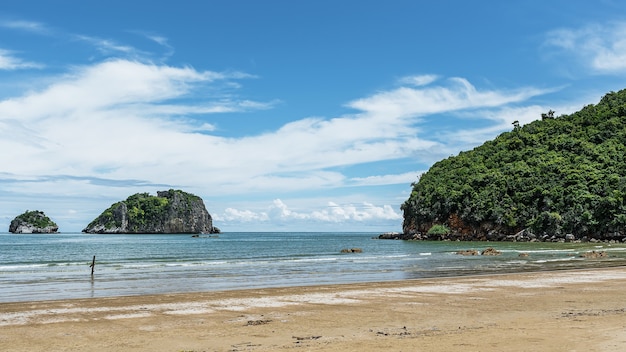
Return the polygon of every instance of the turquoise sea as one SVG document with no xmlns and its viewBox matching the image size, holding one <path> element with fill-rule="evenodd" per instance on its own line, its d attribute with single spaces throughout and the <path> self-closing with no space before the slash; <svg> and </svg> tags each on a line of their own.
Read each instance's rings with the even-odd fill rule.
<svg viewBox="0 0 626 352">
<path fill-rule="evenodd" d="M 77 233 L 45 235 L 37 234 L 0 234 L 0 302 L 26 301 L 223 290 L 400 280 L 431 277 L 473 275 L 477 274 L 600 267 L 626 265 L 626 244 L 580 243 L 440 242 L 419 242 L 375 239 L 379 233 L 278 233 L 221 233 L 218 237 L 181 235 L 92 235 Z M 490 246 L 502 252 L 501 256 L 460 256 L 456 251 L 470 249 L 482 250 Z M 608 258 L 596 259 L 583 259 L 579 255 L 590 250 L 606 251 Z M 363 253 L 340 253 L 343 248 L 361 248 Z M 93 256 L 97 256 L 93 277 L 90 266 Z M 519 253 L 528 253 L 528 257 L 520 257 Z"/>
</svg>

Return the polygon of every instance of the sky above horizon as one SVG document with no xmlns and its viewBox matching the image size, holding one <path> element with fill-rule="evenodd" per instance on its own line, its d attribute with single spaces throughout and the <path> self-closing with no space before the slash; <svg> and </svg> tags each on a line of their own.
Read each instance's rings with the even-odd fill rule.
<svg viewBox="0 0 626 352">
<path fill-rule="evenodd" d="M 0 232 L 8 231 L 10 220 L 27 210 L 42 210 L 58 224 L 61 232 L 78 232 L 113 203 L 139 192 L 179 189 L 201 196 L 217 227 L 225 231 L 402 231 L 401 205 L 410 195 L 412 183 L 435 162 L 471 149 L 513 128 L 512 122 L 529 123 L 551 109 L 561 116 L 598 102 L 605 93 L 626 88 L 626 1 L 400 1 L 257 1 L 249 0 L 177 1 L 60 1 L 6 0 L 0 7 Z"/>
</svg>

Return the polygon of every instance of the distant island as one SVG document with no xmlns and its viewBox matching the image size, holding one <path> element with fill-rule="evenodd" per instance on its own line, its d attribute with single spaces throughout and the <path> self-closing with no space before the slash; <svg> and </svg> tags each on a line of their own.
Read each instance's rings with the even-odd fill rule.
<svg viewBox="0 0 626 352">
<path fill-rule="evenodd" d="M 18 215 L 15 219 L 11 221 L 9 228 L 9 233 L 57 233 L 59 226 L 42 212 L 37 210 L 31 211 L 27 211 L 22 214 Z"/>
<path fill-rule="evenodd" d="M 129 196 L 126 200 L 117 202 L 113 204 L 87 226 L 82 232 L 89 233 L 112 234 L 153 234 L 176 233 L 189 233 L 193 234 L 204 233 L 218 233 L 219 229 L 212 225 L 212 218 L 200 197 L 183 191 L 171 189 L 167 191 L 159 191 L 156 196 L 145 193 L 139 193 Z"/>
<path fill-rule="evenodd" d="M 541 119 L 522 126 L 513 121 L 513 129 L 474 149 L 437 162 L 412 185 L 412 193 L 401 207 L 404 216 L 403 233 L 395 238 L 433 240 L 548 241 L 577 241 L 581 240 L 626 241 L 626 90 L 606 94 L 597 105 L 588 105 L 576 113 L 555 117 L 553 110 L 543 114 Z"/>
</svg>

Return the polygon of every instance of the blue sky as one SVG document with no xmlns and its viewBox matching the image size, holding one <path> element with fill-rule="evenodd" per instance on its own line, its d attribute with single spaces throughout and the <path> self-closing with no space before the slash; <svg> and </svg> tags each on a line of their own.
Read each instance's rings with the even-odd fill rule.
<svg viewBox="0 0 626 352">
<path fill-rule="evenodd" d="M 202 197 L 217 226 L 224 231 L 401 231 L 401 204 L 410 196 L 411 184 L 434 162 L 479 145 L 512 128 L 512 122 L 529 123 L 552 108 L 560 116 L 596 102 L 606 93 L 626 88 L 626 2 L 620 1 L 325 1 L 53 1 L 6 0 L 0 4 L 0 229 L 7 230 L 11 220 L 25 210 L 42 210 L 60 225 L 61 232 L 79 231 L 111 204 L 135 193 L 179 188 Z"/>
</svg>

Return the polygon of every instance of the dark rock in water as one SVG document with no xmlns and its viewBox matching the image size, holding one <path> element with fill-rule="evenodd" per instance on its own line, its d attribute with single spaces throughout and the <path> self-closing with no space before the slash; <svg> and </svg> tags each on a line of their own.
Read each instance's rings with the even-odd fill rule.
<svg viewBox="0 0 626 352">
<path fill-rule="evenodd" d="M 590 259 L 604 258 L 607 257 L 607 253 L 604 251 L 598 251 L 592 250 L 594 251 L 586 252 L 580 255 L 580 257 Z"/>
<path fill-rule="evenodd" d="M 360 248 L 351 248 L 349 249 L 343 249 L 342 248 L 341 253 L 362 253 L 362 249 Z"/>
<path fill-rule="evenodd" d="M 107 233 L 111 234 L 126 233 L 134 234 L 145 233 L 159 234 L 164 233 L 214 233 L 220 230 L 212 226 L 212 219 L 200 197 L 178 190 L 158 191 L 156 197 L 145 193 L 138 193 L 112 205 L 86 227 L 82 232 L 89 233 Z"/>
<path fill-rule="evenodd" d="M 457 255 L 470 256 L 475 256 L 479 254 L 480 253 L 476 250 L 461 250 L 456 252 Z"/>
<path fill-rule="evenodd" d="M 379 235 L 378 238 L 379 239 L 401 239 L 402 236 L 403 235 L 397 232 L 386 232 L 384 233 Z"/>
<path fill-rule="evenodd" d="M 34 210 L 36 211 L 28 211 L 18 216 L 13 220 L 11 222 L 9 228 L 9 232 L 14 233 L 57 233 L 58 229 L 58 225 L 43 213 L 45 212 Z"/>
<path fill-rule="evenodd" d="M 379 239 L 402 240 L 424 240 L 428 238 L 426 238 L 421 236 L 421 234 L 412 234 L 414 233 L 409 234 L 394 232 L 386 232 L 382 234 L 375 238 Z"/>
<path fill-rule="evenodd" d="M 486 256 L 496 256 L 501 254 L 501 252 L 491 247 L 488 247 L 488 248 L 482 251 L 481 255 Z"/>
<path fill-rule="evenodd" d="M 491 247 L 489 247 L 481 252 L 472 249 L 470 250 L 461 250 L 456 252 L 457 255 L 470 256 L 484 255 L 485 256 L 494 256 L 499 255 L 502 253 L 501 252 Z"/>
</svg>

